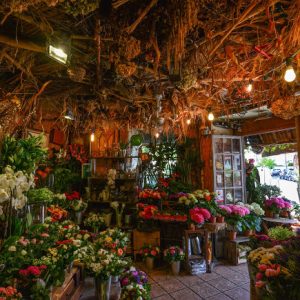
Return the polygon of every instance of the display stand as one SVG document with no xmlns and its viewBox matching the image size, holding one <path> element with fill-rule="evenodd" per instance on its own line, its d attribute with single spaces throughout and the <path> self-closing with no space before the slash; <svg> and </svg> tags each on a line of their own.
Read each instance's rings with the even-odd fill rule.
<svg viewBox="0 0 300 300">
<path fill-rule="evenodd" d="M 84 285 L 81 268 L 77 267 L 73 267 L 66 277 L 64 282 L 62 286 L 61 287 L 57 287 L 53 289 L 51 299 L 54 300 L 78 300 L 80 297 L 83 290 Z"/>
<path fill-rule="evenodd" d="M 280 225 L 282 226 L 286 226 L 290 227 L 292 225 L 298 224 L 299 222 L 299 221 L 295 219 L 281 218 L 273 218 L 266 217 L 262 218 L 262 228 L 263 228 L 265 233 L 267 234 L 268 232 L 269 227 L 268 223 L 273 223 L 275 227 Z"/>
<path fill-rule="evenodd" d="M 237 237 L 235 240 L 231 241 L 226 241 L 225 244 L 225 256 L 226 258 L 231 264 L 236 265 L 243 263 L 246 263 L 245 253 L 244 252 L 242 256 L 238 247 L 241 244 L 249 242 L 251 240 L 247 237 Z"/>
</svg>

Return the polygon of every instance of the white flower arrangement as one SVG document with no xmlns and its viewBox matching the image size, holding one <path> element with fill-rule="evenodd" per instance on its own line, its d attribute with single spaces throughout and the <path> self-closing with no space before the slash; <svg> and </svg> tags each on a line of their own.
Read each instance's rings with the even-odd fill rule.
<svg viewBox="0 0 300 300">
<path fill-rule="evenodd" d="M 107 181 L 108 179 L 107 183 L 110 188 L 114 188 L 115 187 L 115 183 L 116 175 L 117 174 L 116 169 L 109 169 L 108 172 L 107 177 Z"/>
<path fill-rule="evenodd" d="M 4 174 L 0 174 L 0 205 L 10 200 L 13 208 L 17 210 L 22 209 L 26 205 L 27 201 L 26 193 L 30 190 L 29 189 L 34 187 L 34 175 L 32 174 L 28 175 L 21 171 L 14 172 L 14 170 L 10 166 L 6 166 Z M 4 214 L 3 213 L 3 209 L 1 205 L 0 206 L 0 215 Z"/>
<path fill-rule="evenodd" d="M 252 212 L 258 216 L 262 216 L 266 213 L 265 212 L 258 203 L 254 202 L 250 204 L 246 204 L 242 202 L 238 202 L 237 205 L 243 206 L 247 208 Z"/>
<path fill-rule="evenodd" d="M 105 221 L 104 217 L 100 214 L 93 213 L 89 213 L 89 214 L 85 220 L 84 219 L 84 224 L 85 226 L 89 226 L 93 228 L 94 229 L 103 227 L 105 225 Z"/>
</svg>

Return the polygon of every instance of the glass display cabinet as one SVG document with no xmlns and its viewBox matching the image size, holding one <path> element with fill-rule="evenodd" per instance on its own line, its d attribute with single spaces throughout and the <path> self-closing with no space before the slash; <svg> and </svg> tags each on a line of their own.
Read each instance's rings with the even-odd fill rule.
<svg viewBox="0 0 300 300">
<path fill-rule="evenodd" d="M 243 149 L 242 138 L 238 136 L 228 136 L 216 135 L 212 137 L 213 147 L 214 190 L 217 194 L 217 199 L 218 203 L 228 204 L 242 201 L 243 203 L 245 200 L 245 187 Z"/>
</svg>

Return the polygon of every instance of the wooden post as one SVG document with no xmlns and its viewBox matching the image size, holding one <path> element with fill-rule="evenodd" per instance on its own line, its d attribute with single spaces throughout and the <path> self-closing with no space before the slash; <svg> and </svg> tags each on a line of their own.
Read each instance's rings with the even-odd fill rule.
<svg viewBox="0 0 300 300">
<path fill-rule="evenodd" d="M 298 167 L 298 171 L 300 168 L 300 163 L 299 165 L 300 155 L 300 116 L 296 116 L 295 118 L 296 134 L 296 139 L 297 143 L 296 147 L 297 151 Z M 300 198 L 300 195 L 299 180 L 297 183 L 297 191 Z"/>
<path fill-rule="evenodd" d="M 213 168 L 212 159 L 213 155 L 212 148 L 212 139 L 211 135 L 206 135 L 208 136 L 201 135 L 200 139 L 200 143 L 201 159 L 203 163 L 203 166 L 201 170 L 201 178 L 202 186 L 201 184 L 202 189 L 209 189 L 207 190 L 212 191 L 214 190 L 213 181 Z"/>
</svg>

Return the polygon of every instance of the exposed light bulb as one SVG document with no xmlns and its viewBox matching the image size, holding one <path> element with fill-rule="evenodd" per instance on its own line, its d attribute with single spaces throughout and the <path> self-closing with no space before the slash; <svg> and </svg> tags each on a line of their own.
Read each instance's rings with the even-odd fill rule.
<svg viewBox="0 0 300 300">
<path fill-rule="evenodd" d="M 64 118 L 70 120 L 74 120 L 75 119 L 73 113 L 71 109 L 69 109 L 66 111 L 66 115 L 65 113 Z"/>
<path fill-rule="evenodd" d="M 90 136 L 90 141 L 93 142 L 95 141 L 95 134 L 93 131 Z"/>
<path fill-rule="evenodd" d="M 250 93 L 252 91 L 253 87 L 252 83 L 249 83 L 246 88 L 246 91 Z"/>
<path fill-rule="evenodd" d="M 159 138 L 160 134 L 157 132 L 155 135 L 156 138 Z"/>
<path fill-rule="evenodd" d="M 290 65 L 288 66 L 287 66 L 284 76 L 284 80 L 287 82 L 291 82 L 295 80 L 296 78 L 296 74 L 292 66 Z"/>
<path fill-rule="evenodd" d="M 187 125 L 190 125 L 191 123 L 191 119 L 187 119 L 187 122 L 186 120 Z"/>
<path fill-rule="evenodd" d="M 49 56 L 60 62 L 64 64 L 66 64 L 68 60 L 68 55 L 63 49 L 55 47 L 51 45 L 50 45 L 48 49 L 48 52 Z"/>
<path fill-rule="evenodd" d="M 208 115 L 208 119 L 209 121 L 213 121 L 214 120 L 214 116 L 212 112 L 211 111 Z"/>
</svg>

